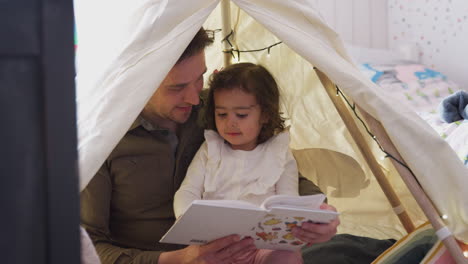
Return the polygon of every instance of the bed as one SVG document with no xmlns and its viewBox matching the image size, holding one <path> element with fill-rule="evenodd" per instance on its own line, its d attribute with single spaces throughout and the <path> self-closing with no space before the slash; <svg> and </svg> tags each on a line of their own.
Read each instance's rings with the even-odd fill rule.
<svg viewBox="0 0 468 264">
<path fill-rule="evenodd" d="M 457 97 L 464 96 L 468 96 L 468 87 L 463 87 L 454 82 L 444 74 L 428 67 L 418 61 L 418 52 L 416 47 L 412 47 L 408 45 L 399 47 L 395 50 L 390 50 L 365 48 L 348 45 L 347 48 L 353 58 L 363 74 L 364 74 L 381 88 L 381 92 L 387 96 L 393 97 L 413 110 L 437 132 L 441 137 L 445 139 L 457 154 L 467 168 L 468 166 L 468 118 L 462 116 L 459 118 L 447 118 L 447 112 L 455 110 L 447 107 L 447 103 L 459 103 L 459 109 L 465 108 L 468 113 L 467 99 L 457 101 Z"/>
</svg>

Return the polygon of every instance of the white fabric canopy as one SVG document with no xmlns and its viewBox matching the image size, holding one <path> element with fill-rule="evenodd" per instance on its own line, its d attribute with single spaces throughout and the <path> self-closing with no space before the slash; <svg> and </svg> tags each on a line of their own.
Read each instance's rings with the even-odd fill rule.
<svg viewBox="0 0 468 264">
<path fill-rule="evenodd" d="M 451 148 L 426 124 L 414 113 L 378 93 L 373 84 L 357 70 L 348 57 L 338 36 L 323 21 L 310 0 L 232 0 L 235 4 L 253 18 L 238 24 L 238 38 L 255 47 L 264 47 L 279 39 L 284 42 L 285 46 L 272 51 L 275 62 L 267 62 L 264 55 L 242 54 L 241 59 L 264 63 L 274 74 L 282 88 L 284 112 L 290 117 L 292 141 L 291 147 L 297 150 L 298 163 L 304 172 L 319 183 L 328 177 L 310 171 L 320 172 L 308 158 L 312 148 L 329 149 L 337 152 L 336 161 L 347 161 L 351 164 L 356 161 L 345 157 L 354 157 L 368 176 L 368 170 L 360 155 L 356 151 L 350 138 L 311 70 L 310 62 L 317 67 L 342 89 L 345 94 L 383 124 L 389 136 L 417 177 L 420 183 L 441 213 L 448 216 L 447 224 L 456 237 L 468 242 L 468 199 L 465 194 L 468 190 L 468 172 Z M 77 94 L 78 114 L 80 190 L 84 188 L 135 119 L 145 104 L 198 30 L 203 25 L 221 25 L 218 10 L 210 16 L 220 0 L 174 1 L 163 0 L 115 1 L 103 0 L 90 2 L 75 0 L 75 6 L 78 40 L 78 57 Z M 372 197 L 377 194 L 366 187 L 376 183 L 371 177 L 359 178 L 359 173 L 352 174 L 357 178 L 349 179 L 345 173 L 339 177 L 347 183 L 358 182 L 361 196 Z M 222 53 L 218 43 L 206 53 L 209 67 L 214 68 L 221 66 Z M 338 209 L 343 212 L 357 200 L 349 196 Z M 346 214 L 342 214 L 342 227 L 353 222 Z M 389 177 L 396 176 L 385 161 L 381 165 L 389 170 Z M 363 223 L 364 219 L 354 219 L 354 224 Z M 397 180 L 392 180 L 397 186 L 402 184 Z"/>
</svg>

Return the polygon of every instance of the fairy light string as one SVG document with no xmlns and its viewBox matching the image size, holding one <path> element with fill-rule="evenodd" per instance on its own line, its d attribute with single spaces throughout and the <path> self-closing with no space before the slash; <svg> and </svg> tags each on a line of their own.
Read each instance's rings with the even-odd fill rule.
<svg viewBox="0 0 468 264">
<path fill-rule="evenodd" d="M 361 123 L 364 128 L 369 135 L 376 143 L 380 150 L 385 154 L 385 158 L 391 158 L 402 166 L 406 168 L 416 180 L 417 181 L 418 181 L 413 172 L 407 165 L 385 150 L 380 143 L 377 138 L 369 129 L 364 121 L 360 116 L 357 111 L 355 103 L 351 103 L 341 90 L 337 85 L 335 85 L 337 96 L 341 96 L 353 112 L 355 116 Z"/>
<path fill-rule="evenodd" d="M 234 59 L 238 59 L 236 60 L 240 62 L 240 54 L 243 53 L 258 52 L 266 50 L 269 56 L 272 48 L 282 43 L 282 41 L 280 41 L 266 47 L 257 49 L 245 50 L 236 49 L 230 40 L 230 37 L 234 35 L 234 30 L 231 30 L 231 32 L 223 38 L 221 42 L 227 42 L 228 44 L 231 48 L 227 50 L 223 50 L 224 53 L 230 53 Z M 236 57 L 235 53 L 236 55 L 237 53 L 237 58 Z"/>
<path fill-rule="evenodd" d="M 210 39 L 214 40 L 215 38 L 216 33 L 220 32 L 223 30 L 221 29 L 215 29 L 211 30 L 207 29 L 205 31 Z"/>
<path fill-rule="evenodd" d="M 422 186 L 421 185 L 417 178 L 411 169 L 403 162 L 385 150 L 380 143 L 377 138 L 370 130 L 367 126 L 363 119 L 360 116 L 357 111 L 357 109 L 355 103 L 351 103 L 341 90 L 337 85 L 335 85 L 336 91 L 336 95 L 341 97 L 345 101 L 348 106 L 353 112 L 355 116 L 360 122 L 370 137 L 374 140 L 381 151 L 385 154 L 385 158 L 390 158 L 408 170 L 418 184 L 418 185 Z M 445 214 L 443 214 L 439 216 L 446 221 L 449 217 Z M 468 254 L 468 251 L 464 252 Z"/>
<path fill-rule="evenodd" d="M 385 150 L 380 143 L 377 138 L 370 130 L 367 126 L 363 119 L 360 116 L 357 111 L 357 109 L 355 103 L 351 103 L 341 90 L 337 85 L 335 85 L 336 91 L 336 95 L 341 97 L 345 101 L 348 106 L 353 112 L 355 116 L 360 122 L 370 137 L 374 140 L 381 151 L 385 154 L 385 158 L 390 158 L 408 170 L 418 184 L 419 185 L 421 185 L 417 178 L 411 169 L 403 162 Z M 447 220 L 449 215 L 443 214 L 439 216 L 444 220 Z M 464 252 L 468 255 L 468 251 Z"/>
</svg>

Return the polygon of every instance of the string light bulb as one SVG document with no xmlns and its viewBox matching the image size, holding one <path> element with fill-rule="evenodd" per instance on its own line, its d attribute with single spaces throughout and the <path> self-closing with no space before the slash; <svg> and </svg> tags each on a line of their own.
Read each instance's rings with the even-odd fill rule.
<svg viewBox="0 0 468 264">
<path fill-rule="evenodd" d="M 445 213 L 443 216 L 442 214 L 442 219 L 446 220 L 447 218 L 448 220 L 448 217 Z"/>
<path fill-rule="evenodd" d="M 468 251 L 464 251 L 463 254 L 465 258 L 468 258 Z"/>
</svg>

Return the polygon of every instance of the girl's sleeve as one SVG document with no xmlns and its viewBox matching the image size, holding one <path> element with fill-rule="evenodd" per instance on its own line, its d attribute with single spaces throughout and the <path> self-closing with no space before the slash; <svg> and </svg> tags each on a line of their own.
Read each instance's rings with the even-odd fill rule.
<svg viewBox="0 0 468 264">
<path fill-rule="evenodd" d="M 186 176 L 179 189 L 176 193 L 174 199 L 174 210 L 176 218 L 182 215 L 187 209 L 192 202 L 192 201 L 201 199 L 204 188 L 204 181 L 206 169 L 208 149 L 205 141 L 196 154 L 191 163 L 187 171 Z"/>
<path fill-rule="evenodd" d="M 276 194 L 293 195 L 299 195 L 298 188 L 299 175 L 296 161 L 293 156 L 291 151 L 288 147 L 287 150 L 286 157 L 285 161 L 284 170 L 276 184 Z"/>
</svg>

